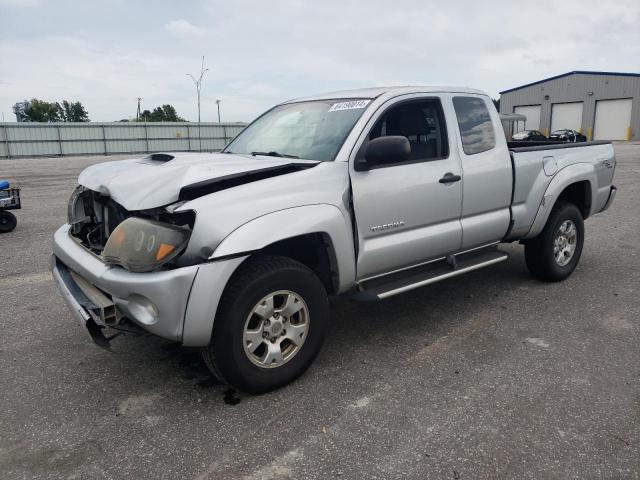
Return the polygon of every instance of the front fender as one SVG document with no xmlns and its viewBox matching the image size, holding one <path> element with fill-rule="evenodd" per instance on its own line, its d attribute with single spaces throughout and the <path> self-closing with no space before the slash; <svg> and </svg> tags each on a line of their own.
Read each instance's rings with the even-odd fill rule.
<svg viewBox="0 0 640 480">
<path fill-rule="evenodd" d="M 319 233 L 327 235 L 331 241 L 339 280 L 338 291 L 342 292 L 350 288 L 355 281 L 355 253 L 352 229 L 350 221 L 337 206 L 329 204 L 314 204 L 281 210 L 261 216 L 246 223 L 239 227 L 231 233 L 220 243 L 211 256 L 210 261 L 225 257 L 241 255 L 260 250 L 275 242 L 302 235 L 314 233 Z"/>
<path fill-rule="evenodd" d="M 596 206 L 597 190 L 595 187 L 597 184 L 597 175 L 593 164 L 587 163 L 577 163 L 568 166 L 557 172 L 549 184 L 544 194 L 537 213 L 531 228 L 524 238 L 527 239 L 535 237 L 541 233 L 554 206 L 558 198 L 567 187 L 572 184 L 584 181 L 588 181 L 591 187 L 591 208 L 589 215 L 599 210 L 593 210 Z"/>
</svg>

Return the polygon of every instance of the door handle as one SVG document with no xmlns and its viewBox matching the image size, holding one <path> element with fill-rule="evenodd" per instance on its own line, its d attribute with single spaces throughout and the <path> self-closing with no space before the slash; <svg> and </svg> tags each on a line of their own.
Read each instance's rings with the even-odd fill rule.
<svg viewBox="0 0 640 480">
<path fill-rule="evenodd" d="M 457 182 L 461 180 L 461 176 L 459 175 L 455 175 L 450 172 L 447 172 L 439 181 L 439 183 L 446 184 Z"/>
</svg>

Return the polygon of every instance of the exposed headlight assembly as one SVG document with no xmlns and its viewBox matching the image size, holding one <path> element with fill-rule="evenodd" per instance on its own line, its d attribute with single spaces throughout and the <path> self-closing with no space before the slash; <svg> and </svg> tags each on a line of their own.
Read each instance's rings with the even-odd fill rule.
<svg viewBox="0 0 640 480">
<path fill-rule="evenodd" d="M 136 217 L 129 217 L 116 227 L 109 237 L 103 252 L 104 261 L 109 264 L 119 265 L 132 272 L 149 272 L 157 269 L 177 256 L 187 244 L 190 236 L 190 231 L 185 228 Z"/>
<path fill-rule="evenodd" d="M 68 222 L 71 226 L 72 231 L 74 234 L 78 234 L 82 228 L 82 224 L 93 214 L 91 202 L 85 202 L 85 193 L 87 190 L 84 186 L 78 185 L 70 197 L 68 204 Z"/>
</svg>

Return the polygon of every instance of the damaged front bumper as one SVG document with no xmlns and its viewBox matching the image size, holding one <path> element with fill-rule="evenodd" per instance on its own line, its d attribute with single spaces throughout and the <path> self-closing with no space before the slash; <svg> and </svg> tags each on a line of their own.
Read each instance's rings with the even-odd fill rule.
<svg viewBox="0 0 640 480">
<path fill-rule="evenodd" d="M 205 346 L 209 344 L 216 310 L 223 289 L 236 267 L 243 261 L 244 257 L 168 270 L 145 273 L 132 273 L 120 267 L 105 265 L 100 258 L 87 250 L 69 235 L 69 225 L 64 225 L 54 234 L 52 273 L 62 295 L 75 318 L 88 332 L 97 344 L 104 347 L 109 347 L 110 336 L 105 334 L 111 327 L 117 333 L 129 321 L 146 332 L 189 346 Z"/>
</svg>

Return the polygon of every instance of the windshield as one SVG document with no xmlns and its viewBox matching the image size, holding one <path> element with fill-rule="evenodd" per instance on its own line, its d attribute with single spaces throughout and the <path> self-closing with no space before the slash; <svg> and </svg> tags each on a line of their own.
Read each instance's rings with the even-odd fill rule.
<svg viewBox="0 0 640 480">
<path fill-rule="evenodd" d="M 562 135 L 567 133 L 567 131 L 565 130 L 559 130 L 552 132 L 551 136 L 552 135 Z"/>
<path fill-rule="evenodd" d="M 224 153 L 263 155 L 325 161 L 332 161 L 356 122 L 360 117 L 371 100 L 367 99 L 332 99 L 279 105 L 260 117 L 239 134 L 225 149 Z"/>
</svg>

